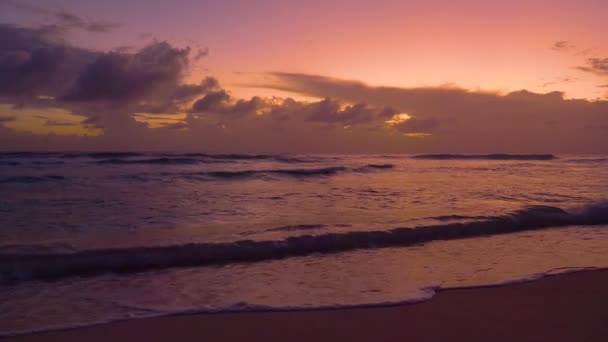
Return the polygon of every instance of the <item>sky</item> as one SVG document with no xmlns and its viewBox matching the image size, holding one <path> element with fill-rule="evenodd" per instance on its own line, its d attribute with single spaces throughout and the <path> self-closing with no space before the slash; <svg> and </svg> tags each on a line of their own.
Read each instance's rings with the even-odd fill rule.
<svg viewBox="0 0 608 342">
<path fill-rule="evenodd" d="M 174 1 L 0 0 L 0 150 L 181 150 L 215 152 L 332 153 L 415 153 L 420 152 L 483 153 L 608 153 L 608 30 L 606 1 L 385 1 L 191 0 Z"/>
</svg>

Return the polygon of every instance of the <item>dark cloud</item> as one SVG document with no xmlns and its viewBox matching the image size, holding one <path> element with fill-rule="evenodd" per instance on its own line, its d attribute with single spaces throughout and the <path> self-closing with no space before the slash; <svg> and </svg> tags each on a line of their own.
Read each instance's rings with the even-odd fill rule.
<svg viewBox="0 0 608 342">
<path fill-rule="evenodd" d="M 182 80 L 189 68 L 190 56 L 190 48 L 176 48 L 165 42 L 155 42 L 137 51 L 117 50 L 106 52 L 96 52 L 71 46 L 63 40 L 61 35 L 47 27 L 37 28 L 25 28 L 12 25 L 0 24 L 0 99 L 5 103 L 10 103 L 20 107 L 39 104 L 42 100 L 50 107 L 62 107 L 89 117 L 99 116 L 105 112 L 117 112 L 117 106 L 124 112 L 172 113 L 179 111 L 181 106 L 210 91 L 220 89 L 217 80 L 208 77 L 198 84 L 184 84 Z"/>
<path fill-rule="evenodd" d="M 388 113 L 392 109 L 384 108 L 379 110 L 375 108 L 370 107 L 363 103 L 359 103 L 341 108 L 340 103 L 326 98 L 325 100 L 312 104 L 306 108 L 306 118 L 311 121 L 330 123 L 337 123 L 351 125 L 371 122 L 376 121 L 380 118 L 394 115 L 395 113 Z"/>
<path fill-rule="evenodd" d="M 287 73 L 272 73 L 266 87 L 315 97 L 328 97 L 347 102 L 362 102 L 374 106 L 390 106 L 413 117 L 391 127 L 402 132 L 432 132 L 436 139 L 434 148 L 439 150 L 486 151 L 540 151 L 544 150 L 573 151 L 604 151 L 606 131 L 602 128 L 608 124 L 608 102 L 577 99 L 566 99 L 561 91 L 541 94 L 524 90 L 503 94 L 492 92 L 473 91 L 452 87 L 426 87 L 418 88 L 372 87 L 360 82 L 336 79 L 314 75 Z"/>
<path fill-rule="evenodd" d="M 157 101 L 159 96 L 165 91 L 175 89 L 178 93 L 184 89 L 177 90 L 188 64 L 189 49 L 180 49 L 174 48 L 167 43 L 162 42 L 150 45 L 133 54 L 116 52 L 101 54 L 81 72 L 76 82 L 66 94 L 62 96 L 62 100 L 83 102 L 102 101 L 129 102 L 146 100 L 151 101 Z"/>
<path fill-rule="evenodd" d="M 403 133 L 429 133 L 434 131 L 439 125 L 439 121 L 435 118 L 427 118 L 423 119 L 415 118 L 410 119 L 396 124 L 393 126 L 398 130 Z"/>
<path fill-rule="evenodd" d="M 100 21 L 93 21 L 87 20 L 74 14 L 64 11 L 59 11 L 52 13 L 59 22 L 59 24 L 67 28 L 73 28 L 85 30 L 90 32 L 99 33 L 103 33 L 108 32 L 118 27 L 118 24 Z"/>
<path fill-rule="evenodd" d="M 218 114 L 225 118 L 232 118 L 256 115 L 272 116 L 278 121 L 282 121 L 295 118 L 310 122 L 344 125 L 356 125 L 380 122 L 396 114 L 393 109 L 386 107 L 372 107 L 362 103 L 358 103 L 351 105 L 346 105 L 340 102 L 328 98 L 317 102 L 301 102 L 290 99 L 279 100 L 275 99 L 265 99 L 258 97 L 253 97 L 249 100 L 241 99 L 233 99 L 224 89 L 209 93 L 192 105 L 191 114 Z"/>
<path fill-rule="evenodd" d="M 16 117 L 14 116 L 0 116 L 0 124 L 3 123 L 10 122 L 16 120 Z"/>
<path fill-rule="evenodd" d="M 181 100 L 190 100 L 202 94 L 211 92 L 216 91 L 220 89 L 220 85 L 217 79 L 211 77 L 207 77 L 201 81 L 199 85 L 190 84 L 186 84 L 180 85 L 176 87 L 173 94 L 173 98 Z"/>
<path fill-rule="evenodd" d="M 78 124 L 73 122 L 61 121 L 47 119 L 44 124 L 44 126 L 57 127 L 66 127 L 77 126 Z"/>
<path fill-rule="evenodd" d="M 237 100 L 232 107 L 228 109 L 227 113 L 231 114 L 244 115 L 250 115 L 257 114 L 261 110 L 267 110 L 271 107 L 274 111 L 273 105 L 269 103 L 260 97 L 255 96 L 248 100 L 242 99 Z"/>
<path fill-rule="evenodd" d="M 106 33 L 120 26 L 119 24 L 97 20 L 93 20 L 79 16 L 73 13 L 63 10 L 55 10 L 41 6 L 33 5 L 23 1 L 2 0 L 4 1 L 0 1 L 0 6 L 4 5 L 19 11 L 46 17 L 54 21 L 52 25 L 56 30 L 65 31 L 72 29 L 79 29 L 94 33 Z"/>
<path fill-rule="evenodd" d="M 567 99 L 559 92 L 540 94 L 523 90 L 504 94 L 469 90 L 453 87 L 430 87 L 414 88 L 374 87 L 358 82 L 312 75 L 273 73 L 266 87 L 322 98 L 313 102 L 290 99 L 253 97 L 249 99 L 236 99 L 213 78 L 205 78 L 199 83 L 186 83 L 185 77 L 197 55 L 188 48 L 177 48 L 165 42 L 154 42 L 139 50 L 121 49 L 105 52 L 93 51 L 72 46 L 64 40 L 61 31 L 53 27 L 27 28 L 0 24 L 0 104 L 22 108 L 24 114 L 28 107 L 62 109 L 81 118 L 80 127 L 101 128 L 102 136 L 90 137 L 39 135 L 13 131 L 0 124 L 0 148 L 27 149 L 56 149 L 201 150 L 231 152 L 443 152 L 448 151 L 471 152 L 607 152 L 608 102 Z M 44 119 L 48 126 L 72 125 L 50 114 Z M 591 61 L 590 68 L 603 69 L 603 63 Z M 152 117 L 155 128 L 150 128 L 146 120 Z M 433 139 L 415 139 L 431 134 Z"/>
<path fill-rule="evenodd" d="M 194 60 L 199 60 L 209 55 L 209 49 L 207 48 L 203 48 L 205 49 L 198 49 L 195 55 L 194 56 Z"/>
<path fill-rule="evenodd" d="M 177 123 L 172 123 L 165 126 L 166 129 L 177 130 L 186 129 L 190 126 L 185 122 L 175 122 Z"/>
<path fill-rule="evenodd" d="M 587 58 L 587 65 L 583 66 L 579 66 L 578 69 L 582 71 L 593 73 L 600 76 L 608 76 L 608 58 Z"/>
<path fill-rule="evenodd" d="M 14 97 L 59 96 L 78 75 L 78 71 L 95 58 L 97 54 L 92 52 L 70 46 L 63 42 L 55 32 L 46 28 L 23 28 L 4 24 L 0 24 L 0 97 Z"/>
<path fill-rule="evenodd" d="M 206 112 L 218 112 L 223 111 L 231 97 L 228 94 L 225 90 L 218 90 L 207 94 L 202 98 L 198 100 L 194 103 L 192 107 L 192 111 L 197 113 Z"/>
<path fill-rule="evenodd" d="M 573 50 L 574 48 L 575 50 L 575 46 L 571 43 L 568 41 L 562 40 L 554 43 L 551 47 L 552 50 L 560 52 L 568 52 Z"/>
</svg>

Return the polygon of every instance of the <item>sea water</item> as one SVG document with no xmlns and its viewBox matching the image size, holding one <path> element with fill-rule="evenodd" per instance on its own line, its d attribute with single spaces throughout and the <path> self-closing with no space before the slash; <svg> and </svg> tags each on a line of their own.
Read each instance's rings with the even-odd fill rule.
<svg viewBox="0 0 608 342">
<path fill-rule="evenodd" d="M 397 304 L 428 299 L 440 288 L 490 285 L 581 269 L 608 267 L 608 156 L 559 155 L 282 155 L 108 152 L 74 153 L 20 153 L 0 153 L 0 335 L 12 334 L 179 313 L 308 309 Z"/>
</svg>

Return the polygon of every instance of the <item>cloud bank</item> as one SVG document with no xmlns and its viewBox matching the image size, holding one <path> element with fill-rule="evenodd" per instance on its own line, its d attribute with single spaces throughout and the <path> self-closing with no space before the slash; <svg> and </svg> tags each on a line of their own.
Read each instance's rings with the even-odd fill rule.
<svg viewBox="0 0 608 342">
<path fill-rule="evenodd" d="M 154 42 L 136 51 L 119 50 L 100 52 L 72 46 L 65 39 L 64 31 L 51 27 L 29 28 L 0 23 L 0 106 L 12 108 L 9 113 L 0 113 L 0 148 L 7 150 L 178 150 L 230 152 L 374 153 L 425 152 L 608 152 L 608 102 L 565 99 L 562 93 L 536 94 L 525 90 L 503 94 L 449 87 L 399 88 L 369 86 L 363 83 L 319 76 L 290 73 L 270 73 L 265 83 L 254 85 L 317 97 L 322 100 L 308 102 L 285 98 L 234 98 L 215 78 L 207 77 L 196 83 L 186 83 L 192 63 L 207 54 L 173 46 L 166 42 Z M 92 127 L 103 132 L 98 136 L 77 136 L 27 133 L 9 127 L 33 109 L 63 110 L 80 118 L 79 124 L 45 114 L 42 125 L 58 127 L 79 125 L 83 128 Z M 67 16 L 58 19 L 73 29 L 91 29 L 85 21 Z M 589 66 L 600 71 L 604 65 L 600 61 Z"/>
</svg>

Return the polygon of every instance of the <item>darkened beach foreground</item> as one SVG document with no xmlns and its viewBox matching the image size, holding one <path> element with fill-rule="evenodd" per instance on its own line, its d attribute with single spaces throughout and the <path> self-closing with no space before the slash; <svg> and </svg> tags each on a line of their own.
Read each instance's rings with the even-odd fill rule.
<svg viewBox="0 0 608 342">
<path fill-rule="evenodd" d="M 390 307 L 294 312 L 271 312 L 193 315 L 126 321 L 83 328 L 13 337 L 5 341 L 127 341 L 369 341 L 608 341 L 607 311 L 608 305 L 608 270 L 598 270 L 550 276 L 536 281 L 495 287 L 446 290 L 439 293 L 431 300 L 422 303 Z"/>
</svg>

